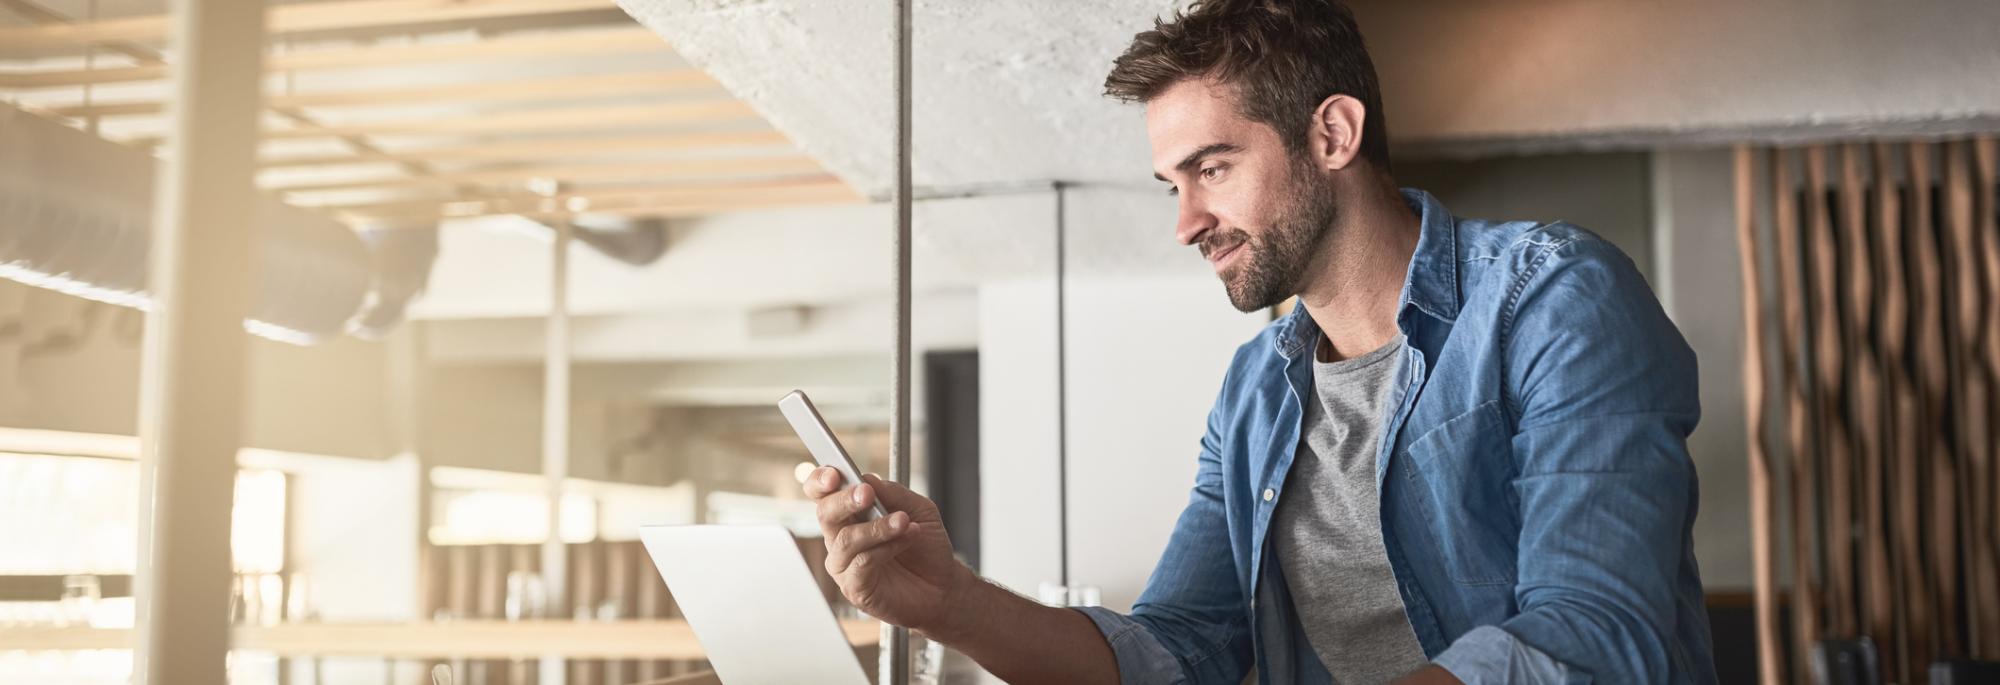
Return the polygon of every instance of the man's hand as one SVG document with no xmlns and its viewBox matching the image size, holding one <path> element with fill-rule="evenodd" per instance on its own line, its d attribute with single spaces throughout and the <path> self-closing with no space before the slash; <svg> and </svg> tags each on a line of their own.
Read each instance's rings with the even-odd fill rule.
<svg viewBox="0 0 2000 685">
<path fill-rule="evenodd" d="M 893 624 L 928 631 L 947 615 L 955 594 L 976 577 L 953 557 L 950 542 L 934 503 L 904 487 L 872 475 L 863 476 L 863 484 L 845 488 L 838 470 L 821 466 L 804 483 L 804 494 L 816 501 L 818 520 L 829 550 L 825 566 L 849 601 L 866 613 Z M 888 515 L 874 521 L 863 521 L 862 514 L 879 499 Z"/>
<path fill-rule="evenodd" d="M 814 471 L 804 485 L 804 492 L 816 502 L 818 519 L 829 549 L 826 566 L 848 600 L 862 610 L 889 623 L 918 630 L 961 651 L 1007 682 L 1098 684 L 1119 682 L 1114 652 L 1090 619 L 1078 611 L 1044 606 L 986 582 L 954 558 L 935 503 L 905 488 L 868 474 L 860 485 L 845 487 L 837 470 L 823 467 Z M 863 521 L 861 515 L 879 499 L 888 516 L 874 521 Z"/>
</svg>

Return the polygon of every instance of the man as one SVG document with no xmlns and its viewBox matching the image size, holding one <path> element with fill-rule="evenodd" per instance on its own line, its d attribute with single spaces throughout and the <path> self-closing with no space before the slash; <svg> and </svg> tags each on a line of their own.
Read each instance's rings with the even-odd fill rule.
<svg viewBox="0 0 2000 685">
<path fill-rule="evenodd" d="M 831 551 L 826 564 L 849 599 L 869 614 L 925 632 L 1012 682 L 1235 684 L 1253 667 L 1265 683 L 1714 682 L 1711 645 L 1691 542 L 1697 483 L 1684 441 L 1698 419 L 1694 357 L 1628 258 L 1600 238 L 1572 225 L 1456 219 L 1429 194 L 1394 186 L 1377 78 L 1351 14 L 1334 0 L 1219 0 L 1204 2 L 1138 36 L 1107 78 L 1108 95 L 1144 104 L 1156 175 L 1179 197 L 1178 239 L 1209 259 L 1236 308 L 1254 312 L 1296 295 L 1301 305 L 1237 351 L 1201 441 L 1196 482 L 1163 557 L 1131 613 L 1046 607 L 985 582 L 953 559 L 935 507 L 919 495 L 872 477 L 845 490 L 829 468 L 807 480 Z M 865 524 L 854 515 L 878 500 L 894 514 Z"/>
</svg>

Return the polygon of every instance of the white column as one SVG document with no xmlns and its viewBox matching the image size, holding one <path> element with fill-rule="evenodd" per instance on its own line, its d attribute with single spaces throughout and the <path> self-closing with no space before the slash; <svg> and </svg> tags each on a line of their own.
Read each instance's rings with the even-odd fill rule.
<svg viewBox="0 0 2000 685">
<path fill-rule="evenodd" d="M 139 616 L 134 671 L 137 683 L 224 683 L 229 636 L 227 611 L 231 573 L 230 533 L 236 453 L 240 444 L 245 376 L 246 337 L 242 324 L 255 284 L 259 234 L 252 222 L 254 164 L 264 45 L 264 3 L 257 0 L 181 0 L 170 4 L 177 59 L 170 66 L 175 88 L 170 107 L 169 150 L 160 180 L 150 260 L 149 288 L 153 296 L 142 357 L 140 434 L 142 442 L 137 602 Z"/>
<path fill-rule="evenodd" d="M 555 221 L 550 224 L 555 236 L 552 247 L 551 305 L 546 332 L 543 435 L 543 466 L 548 498 L 548 535 L 543 544 L 541 557 L 542 573 L 552 618 L 567 618 L 570 608 L 565 601 L 567 550 L 561 538 L 562 484 L 569 471 L 571 333 L 567 295 L 569 286 L 569 256 L 573 230 L 568 221 Z M 543 658 L 540 665 L 541 682 L 547 685 L 563 685 L 567 671 L 561 659 Z"/>
</svg>

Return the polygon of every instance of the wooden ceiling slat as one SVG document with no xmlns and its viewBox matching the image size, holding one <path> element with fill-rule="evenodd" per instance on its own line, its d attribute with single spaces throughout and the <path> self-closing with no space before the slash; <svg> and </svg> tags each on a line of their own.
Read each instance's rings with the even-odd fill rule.
<svg viewBox="0 0 2000 685">
<path fill-rule="evenodd" d="M 648 95 L 675 94 L 705 90 L 721 91 L 715 81 L 700 70 L 684 69 L 675 71 L 571 76 L 512 81 L 461 83 L 373 90 L 358 90 L 269 96 L 265 103 L 273 108 L 318 107 L 360 107 L 439 103 L 572 99 L 641 93 Z M 156 115 L 164 112 L 165 102 L 152 101 L 113 103 L 52 107 L 47 110 L 58 116 L 71 117 Z"/>
<path fill-rule="evenodd" d="M 669 51 L 667 44 L 644 27 L 629 26 L 616 28 L 551 32 L 504 36 L 463 42 L 378 45 L 270 54 L 265 59 L 266 70 L 273 73 L 496 60 L 523 57 L 560 57 Z M 0 73 L 0 88 L 24 90 L 160 80 L 168 77 L 166 64 L 148 64 L 139 66 Z"/>
<path fill-rule="evenodd" d="M 411 176 L 367 181 L 297 182 L 278 188 L 303 207 L 351 221 L 374 219 L 422 220 L 500 214 L 559 219 L 581 213 L 638 216 L 684 216 L 780 207 L 860 202 L 865 199 L 806 156 L 783 153 L 790 141 L 772 129 L 701 131 L 709 124 L 764 121 L 745 103 L 727 98 L 713 79 L 694 69 L 309 93 L 271 96 L 266 105 L 291 121 L 273 121 L 262 137 L 271 140 L 338 138 L 357 148 L 351 153 L 266 158 L 264 167 L 293 169 L 371 162 L 394 163 Z M 271 54 L 264 65 L 270 73 L 405 66 L 564 56 L 671 53 L 662 39 L 637 25 L 506 35 L 464 42 L 358 46 Z M 60 54 L 85 45 L 130 55 L 137 64 L 100 69 L 0 73 L 0 89 L 20 90 L 156 80 L 170 76 L 153 47 L 165 41 L 170 28 L 159 15 L 71 23 L 52 13 L 44 25 L 0 28 L 0 54 Z M 595 10 L 615 7 L 613 0 L 323 0 L 272 8 L 267 19 L 273 34 L 402 26 Z M 524 104 L 474 113 L 323 124 L 308 119 L 301 109 L 497 102 Z M 71 118 L 156 115 L 167 107 L 160 101 L 69 104 L 40 111 Z M 766 156 L 589 162 L 633 152 L 744 148 L 772 148 Z M 376 136 L 440 137 L 443 146 L 385 151 L 368 138 Z M 632 102 L 635 98 L 713 89 L 717 99 L 663 103 Z M 599 97 L 624 99 L 620 104 L 586 107 L 559 102 Z M 356 189 L 375 196 L 363 203 L 348 202 L 333 192 Z M 486 164 L 467 171 L 436 172 L 438 163 Z M 541 196 L 524 188 L 541 181 L 565 191 Z M 142 138 L 126 142 L 157 146 L 158 139 Z M 386 197 L 436 197 L 382 201 Z"/>
<path fill-rule="evenodd" d="M 736 211 L 772 206 L 853 203 L 866 199 L 838 180 L 824 176 L 801 180 L 782 181 L 732 187 L 718 184 L 672 185 L 563 193 L 550 196 L 518 195 L 438 201 L 409 201 L 325 207 L 350 220 L 422 220 L 496 215 L 553 216 L 606 213 L 639 214 L 658 212 L 664 214 L 679 211 Z"/>
<path fill-rule="evenodd" d="M 700 150 L 743 147 L 758 148 L 789 146 L 791 141 L 783 134 L 772 130 L 670 134 L 562 137 L 491 141 L 475 144 L 400 150 L 380 156 L 333 155 L 265 157 L 263 168 L 288 168 L 401 162 L 521 162 L 545 158 L 578 158 L 621 153 Z"/>
<path fill-rule="evenodd" d="M 574 191 L 543 196 L 531 193 L 516 193 L 478 197 L 441 198 L 313 207 L 361 214 L 404 213 L 475 207 L 490 213 L 512 213 L 535 210 L 547 206 L 561 207 L 579 201 L 601 208 L 650 204 L 689 204 L 699 202 L 727 203 L 773 199 L 860 199 L 853 191 L 830 175 L 735 182 L 708 181 L 669 183 Z"/>
<path fill-rule="evenodd" d="M 333 0 L 272 6 L 267 14 L 267 31 L 274 35 L 295 33 L 526 16 L 615 8 L 614 0 Z M 0 28 L 0 45 L 10 52 L 38 51 L 111 42 L 158 42 L 164 40 L 171 29 L 168 15 L 147 15 L 76 23 Z"/>
<path fill-rule="evenodd" d="M 818 173 L 824 171 L 816 161 L 804 155 L 634 162 L 606 164 L 529 165 L 499 169 L 451 173 L 436 173 L 430 176 L 264 185 L 265 190 L 292 193 L 363 190 L 391 190 L 426 187 L 483 184 L 524 184 L 539 179 L 552 179 L 558 182 L 631 178 L 689 177 Z"/>
<path fill-rule="evenodd" d="M 460 117 L 446 117 L 313 126 L 265 130 L 262 135 L 265 140 L 358 136 L 435 134 L 439 135 L 516 134 L 547 130 L 573 131 L 635 126 L 667 126 L 734 122 L 759 119 L 757 113 L 745 103 L 733 99 L 682 103 L 623 105 L 551 109 L 513 110 Z M 162 141 L 158 136 L 140 136 L 123 141 L 134 146 L 157 145 Z"/>
<path fill-rule="evenodd" d="M 483 114 L 465 118 L 403 120 L 268 131 L 263 134 L 270 139 L 327 137 L 338 135 L 459 134 L 602 128 L 624 125 L 676 125 L 729 122 L 758 118 L 757 113 L 745 103 L 733 99 L 687 103 L 651 104 L 512 111 Z"/>
</svg>

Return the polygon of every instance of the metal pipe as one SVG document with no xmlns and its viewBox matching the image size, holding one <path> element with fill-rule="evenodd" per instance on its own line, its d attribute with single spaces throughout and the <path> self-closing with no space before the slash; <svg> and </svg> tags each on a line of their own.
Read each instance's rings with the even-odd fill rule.
<svg viewBox="0 0 2000 685">
<path fill-rule="evenodd" d="M 894 31 L 896 113 L 894 142 L 896 162 L 896 177 L 893 197 L 896 219 L 895 235 L 892 244 L 896 264 L 893 280 L 896 301 L 893 324 L 896 338 L 891 361 L 892 390 L 890 478 L 898 484 L 907 485 L 909 481 L 910 395 L 911 350 L 912 194 L 911 134 L 912 118 L 911 0 L 894 0 Z M 882 657 L 884 663 L 878 672 L 878 679 L 891 685 L 907 685 L 910 674 L 909 632 L 906 628 L 885 624 Z"/>
<path fill-rule="evenodd" d="M 1056 407 L 1058 478 L 1058 499 L 1059 581 L 1063 588 L 1065 602 L 1069 598 L 1071 579 L 1067 485 L 1068 481 L 1066 362 L 1067 341 L 1066 328 L 1066 249 L 1065 184 L 1059 181 L 1054 184 L 1055 223 L 1056 359 L 1057 392 Z"/>
<path fill-rule="evenodd" d="M 175 95 L 170 106 L 169 149 L 159 192 L 149 278 L 156 306 L 149 314 L 142 357 L 140 436 L 142 440 L 137 596 L 137 638 L 133 675 L 138 683 L 225 683 L 229 637 L 230 537 L 236 455 L 242 432 L 246 338 L 242 326 L 256 277 L 251 268 L 262 235 L 252 228 L 257 120 L 261 97 L 265 4 L 256 0 L 182 0 L 173 7 L 172 26 L 180 58 L 171 64 Z"/>
</svg>

